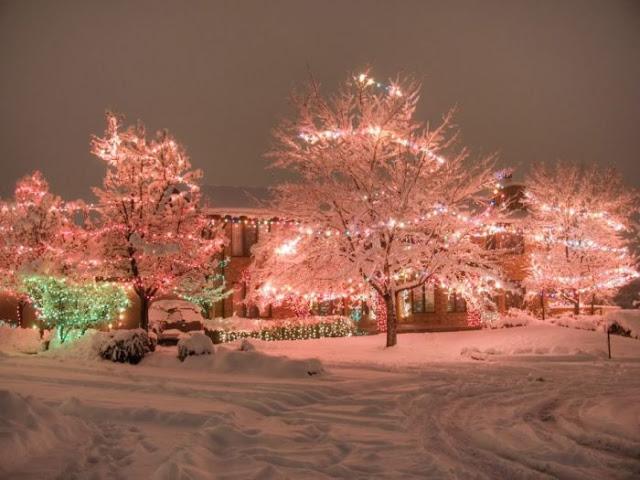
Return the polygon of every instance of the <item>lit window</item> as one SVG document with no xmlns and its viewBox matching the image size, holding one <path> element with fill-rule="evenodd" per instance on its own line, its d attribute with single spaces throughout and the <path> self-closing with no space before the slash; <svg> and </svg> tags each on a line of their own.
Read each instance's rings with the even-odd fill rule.
<svg viewBox="0 0 640 480">
<path fill-rule="evenodd" d="M 422 285 L 412 289 L 412 309 L 413 313 L 425 313 L 425 303 L 424 288 Z"/>
<path fill-rule="evenodd" d="M 455 312 L 459 313 L 466 312 L 466 302 L 461 294 L 454 291 L 449 294 L 447 304 L 447 312 L 451 313 Z"/>
<path fill-rule="evenodd" d="M 257 242 L 258 236 L 257 225 L 248 224 L 244 226 L 245 253 L 247 256 L 251 254 L 251 247 Z"/>
<path fill-rule="evenodd" d="M 425 312 L 430 313 L 435 313 L 435 285 L 425 285 Z"/>
</svg>

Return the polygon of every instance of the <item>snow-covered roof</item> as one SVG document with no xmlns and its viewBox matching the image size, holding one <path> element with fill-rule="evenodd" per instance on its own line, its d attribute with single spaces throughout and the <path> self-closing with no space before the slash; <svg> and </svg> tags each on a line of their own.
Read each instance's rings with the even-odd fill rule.
<svg viewBox="0 0 640 480">
<path fill-rule="evenodd" d="M 239 217 L 245 216 L 251 218 L 258 218 L 263 219 L 277 217 L 276 213 L 268 208 L 268 204 L 270 199 L 270 193 L 267 187 L 247 187 L 225 186 L 207 186 L 202 186 L 202 192 L 206 199 L 210 207 L 205 208 L 206 213 L 213 215 Z"/>
<path fill-rule="evenodd" d="M 209 208 L 205 208 L 205 213 L 209 215 L 218 215 L 222 217 L 228 216 L 235 217 L 244 217 L 262 219 L 270 219 L 278 216 L 275 212 L 266 208 L 249 208 L 227 207 L 213 207 Z"/>
</svg>

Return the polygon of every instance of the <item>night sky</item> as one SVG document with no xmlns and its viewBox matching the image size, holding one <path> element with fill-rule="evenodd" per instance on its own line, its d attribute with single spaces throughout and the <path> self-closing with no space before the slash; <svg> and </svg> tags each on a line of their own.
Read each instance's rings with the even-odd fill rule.
<svg viewBox="0 0 640 480">
<path fill-rule="evenodd" d="M 434 122 L 453 104 L 459 107 L 457 119 L 465 143 L 477 154 L 498 152 L 503 164 L 521 168 L 540 160 L 596 161 L 617 166 L 632 186 L 640 187 L 640 1 L 346 1 L 212 1 L 208 2 L 116 1 L 0 1 L 0 197 L 9 195 L 17 178 L 38 168 L 43 171 L 55 191 L 66 198 L 91 197 L 90 186 L 100 184 L 105 167 L 88 152 L 90 133 L 102 133 L 106 108 L 124 114 L 131 123 L 141 118 L 150 129 L 167 128 L 185 145 L 195 166 L 204 169 L 207 185 L 266 186 L 277 180 L 277 174 L 263 170 L 272 126 L 288 111 L 287 96 L 292 87 L 306 80 L 309 67 L 328 91 L 348 75 L 370 64 L 373 76 L 384 79 L 399 72 L 413 73 L 424 82 L 420 117 Z"/>
</svg>

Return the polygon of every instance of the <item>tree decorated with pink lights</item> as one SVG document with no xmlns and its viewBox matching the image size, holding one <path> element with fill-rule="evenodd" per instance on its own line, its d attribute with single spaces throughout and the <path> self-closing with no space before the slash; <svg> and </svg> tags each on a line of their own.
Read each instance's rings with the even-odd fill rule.
<svg viewBox="0 0 640 480">
<path fill-rule="evenodd" d="M 552 296 L 573 305 L 575 313 L 579 313 L 581 302 L 590 302 L 592 313 L 597 299 L 604 300 L 610 297 L 621 287 L 638 276 L 635 266 L 636 260 L 627 247 L 626 233 L 630 227 L 630 218 L 637 206 L 637 195 L 625 187 L 621 178 L 613 169 L 559 163 L 554 165 L 539 164 L 534 167 L 527 180 L 525 201 L 529 214 L 527 221 L 528 239 L 532 246 L 529 253 L 530 267 L 526 284 L 529 295 L 539 295 L 544 315 L 545 297 Z"/>
<path fill-rule="evenodd" d="M 161 131 L 149 140 L 141 123 L 122 130 L 120 121 L 114 114 L 107 114 L 107 128 L 103 137 L 93 137 L 91 152 L 106 163 L 107 171 L 102 188 L 93 189 L 99 201 L 95 207 L 100 217 L 93 232 L 99 270 L 105 277 L 129 284 L 138 296 L 141 304 L 141 328 L 148 328 L 148 313 L 150 304 L 158 294 L 180 292 L 182 288 L 193 289 L 195 284 L 207 285 L 219 265 L 225 238 L 208 220 L 201 208 L 201 195 L 198 183 L 202 175 L 200 171 L 192 169 L 189 159 L 184 150 L 167 131 Z M 227 293 L 220 289 L 220 295 Z"/>
<path fill-rule="evenodd" d="M 348 79 L 334 96 L 325 97 L 313 80 L 293 98 L 295 117 L 282 123 L 275 131 L 275 147 L 271 153 L 272 166 L 292 173 L 295 179 L 277 187 L 272 207 L 279 216 L 296 220 L 277 228 L 254 247 L 255 261 L 251 271 L 251 295 L 259 302 L 276 302 L 291 296 L 315 300 L 338 298 L 371 298 L 371 293 L 383 300 L 386 316 L 387 346 L 396 345 L 396 299 L 398 293 L 430 282 L 456 290 L 472 301 L 496 286 L 498 275 L 496 265 L 478 237 L 495 214 L 486 194 L 495 184 L 491 158 L 471 160 L 467 149 L 456 147 L 456 132 L 449 112 L 435 128 L 416 119 L 420 86 L 410 79 L 381 84 L 365 73 Z"/>
<path fill-rule="evenodd" d="M 36 273 L 61 273 L 68 265 L 68 256 L 69 246 L 75 241 L 76 229 L 70 214 L 71 204 L 65 204 L 61 198 L 51 193 L 47 182 L 41 172 L 37 171 L 24 177 L 17 182 L 13 198 L 0 206 L 0 267 L 2 271 L 0 275 L 0 287 L 12 293 L 17 298 L 17 312 L 18 322 L 22 324 L 24 309 L 30 301 L 22 283 L 24 276 Z"/>
</svg>

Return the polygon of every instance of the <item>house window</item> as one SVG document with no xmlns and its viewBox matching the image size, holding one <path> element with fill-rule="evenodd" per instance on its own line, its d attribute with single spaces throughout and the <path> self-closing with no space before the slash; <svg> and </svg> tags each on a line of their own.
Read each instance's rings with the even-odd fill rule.
<svg viewBox="0 0 640 480">
<path fill-rule="evenodd" d="M 507 291 L 505 294 L 505 305 L 506 309 L 513 308 L 523 308 L 524 298 L 521 287 L 517 289 L 513 291 Z"/>
<path fill-rule="evenodd" d="M 260 313 L 259 310 L 258 306 L 252 304 L 246 307 L 246 314 L 247 318 L 258 318 Z"/>
<path fill-rule="evenodd" d="M 411 290 L 412 298 L 412 313 L 435 313 L 435 287 L 432 285 L 422 285 Z"/>
<path fill-rule="evenodd" d="M 233 313 L 235 316 L 244 317 L 246 316 L 246 309 L 244 301 L 246 294 L 246 286 L 242 283 L 235 283 L 233 291 Z"/>
<path fill-rule="evenodd" d="M 447 304 L 447 312 L 452 313 L 457 313 L 466 312 L 466 302 L 461 294 L 454 291 L 449 294 Z"/>
<path fill-rule="evenodd" d="M 270 232 L 270 225 L 262 220 L 259 220 L 258 229 L 258 237 L 259 239 L 264 238 L 264 236 Z"/>
<path fill-rule="evenodd" d="M 246 256 L 251 256 L 251 247 L 257 242 L 258 238 L 258 230 L 256 225 L 246 224 L 244 226 L 244 235 L 245 247 L 244 251 Z"/>
<path fill-rule="evenodd" d="M 311 314 L 319 316 L 325 316 L 332 315 L 334 310 L 334 305 L 332 300 L 322 300 L 320 301 L 316 301 L 312 302 L 311 307 Z"/>
<path fill-rule="evenodd" d="M 260 307 L 259 312 L 260 319 L 261 318 L 270 318 L 272 315 L 272 308 L 271 304 L 270 304 Z"/>
<path fill-rule="evenodd" d="M 435 286 L 431 284 L 424 286 L 425 298 L 425 313 L 435 313 Z"/>
<path fill-rule="evenodd" d="M 522 234 L 513 233 L 509 234 L 504 234 L 501 240 L 500 248 L 506 249 L 515 254 L 520 254 L 524 253 L 524 239 Z"/>
<path fill-rule="evenodd" d="M 524 239 L 522 234 L 516 233 L 502 232 L 504 233 L 498 233 L 488 236 L 485 241 L 485 248 L 488 250 L 494 250 L 498 249 L 502 250 L 506 250 L 510 253 L 520 254 L 524 253 Z"/>
<path fill-rule="evenodd" d="M 233 223 L 231 227 L 231 256 L 244 256 L 243 231 L 243 225 L 240 223 Z"/>
<path fill-rule="evenodd" d="M 413 313 L 425 313 L 425 301 L 424 288 L 422 285 L 412 289 L 412 309 Z"/>
</svg>

